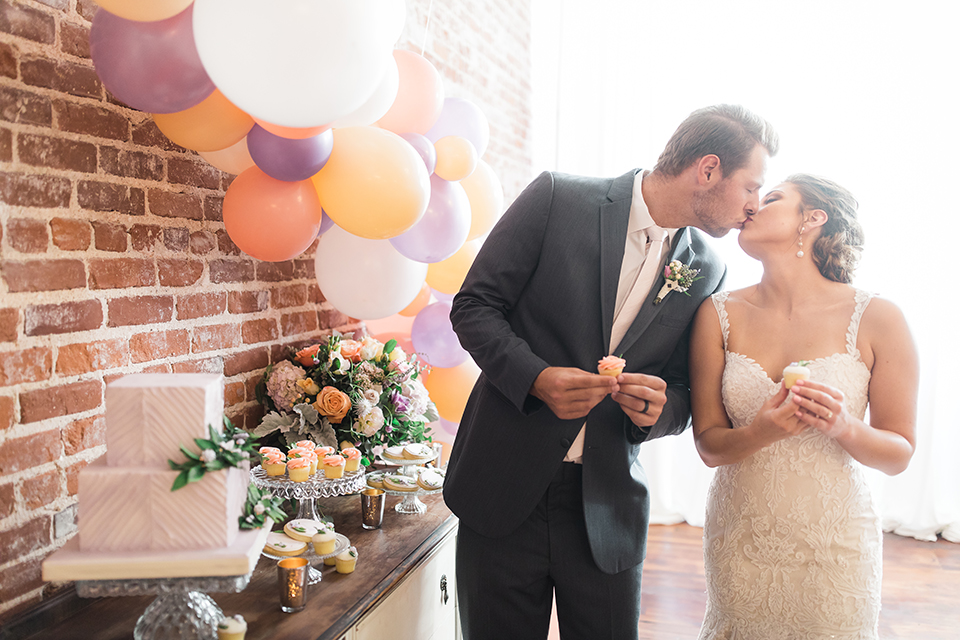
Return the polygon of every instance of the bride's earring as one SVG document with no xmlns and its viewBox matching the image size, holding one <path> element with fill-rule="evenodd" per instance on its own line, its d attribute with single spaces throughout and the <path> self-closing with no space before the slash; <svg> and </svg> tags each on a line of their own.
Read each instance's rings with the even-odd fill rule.
<svg viewBox="0 0 960 640">
<path fill-rule="evenodd" d="M 795 255 L 799 258 L 803 258 L 804 254 L 803 247 L 803 239 L 802 235 L 805 230 L 805 226 L 802 224 L 800 231 L 800 235 L 798 243 L 799 249 Z"/>
</svg>

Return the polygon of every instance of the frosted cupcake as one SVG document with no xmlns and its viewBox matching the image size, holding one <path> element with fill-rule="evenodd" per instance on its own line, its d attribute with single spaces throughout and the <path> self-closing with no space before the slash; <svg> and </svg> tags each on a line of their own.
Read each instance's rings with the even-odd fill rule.
<svg viewBox="0 0 960 640">
<path fill-rule="evenodd" d="M 258 451 L 262 456 L 270 453 L 278 455 L 285 460 L 286 456 L 279 448 L 267 446 L 262 446 Z"/>
<path fill-rule="evenodd" d="M 350 548 L 341 553 L 336 556 L 336 570 L 338 573 L 345 574 L 352 573 L 355 569 L 358 555 L 355 547 L 351 546 Z"/>
<path fill-rule="evenodd" d="M 810 362 L 803 360 L 792 363 L 783 369 L 782 375 L 784 386 L 789 390 L 797 380 L 808 380 L 811 374 L 810 369 L 806 366 Z"/>
<path fill-rule="evenodd" d="M 322 447 L 318 447 L 314 449 L 314 453 L 322 460 L 324 456 L 337 453 L 336 447 L 327 446 Z"/>
<path fill-rule="evenodd" d="M 318 464 L 316 455 L 313 450 L 302 448 L 293 448 L 288 453 L 288 459 L 293 459 L 302 458 L 310 461 L 310 469 L 309 474 L 312 475 L 316 472 Z"/>
<path fill-rule="evenodd" d="M 266 454 L 261 454 L 262 458 L 262 466 L 268 476 L 280 476 L 284 474 L 286 469 L 286 464 L 283 458 L 283 454 L 278 451 L 276 453 L 270 452 Z"/>
<path fill-rule="evenodd" d="M 238 614 L 232 617 L 225 617 L 218 623 L 217 628 L 218 640 L 244 640 L 247 629 L 247 624 L 241 615 Z"/>
<path fill-rule="evenodd" d="M 345 460 L 345 464 L 344 471 L 348 473 L 357 471 L 359 468 L 361 460 L 361 453 L 357 448 L 350 447 L 342 450 L 341 453 Z"/>
<path fill-rule="evenodd" d="M 312 543 L 316 555 L 320 556 L 332 554 L 335 549 L 336 537 L 334 525 L 328 522 L 321 522 L 317 527 L 317 531 L 312 537 Z"/>
<path fill-rule="evenodd" d="M 302 440 L 296 442 L 294 446 L 296 448 L 308 449 L 312 451 L 316 449 L 316 443 L 310 440 Z"/>
<path fill-rule="evenodd" d="M 309 459 L 305 458 L 293 458 L 286 463 L 287 474 L 292 482 L 305 482 L 309 479 L 311 463 Z"/>
<path fill-rule="evenodd" d="M 624 359 L 611 355 L 609 355 L 598 361 L 598 373 L 601 375 L 615 377 L 622 373 L 626 363 Z"/>
<path fill-rule="evenodd" d="M 333 479 L 342 478 L 344 473 L 345 465 L 345 459 L 343 456 L 335 454 L 331 454 L 324 457 L 322 463 L 322 467 L 326 478 Z"/>
</svg>

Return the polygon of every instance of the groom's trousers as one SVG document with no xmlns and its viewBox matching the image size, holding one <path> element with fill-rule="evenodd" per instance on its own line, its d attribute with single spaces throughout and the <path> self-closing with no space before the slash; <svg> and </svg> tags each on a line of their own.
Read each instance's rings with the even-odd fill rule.
<svg viewBox="0 0 960 640">
<path fill-rule="evenodd" d="M 582 466 L 564 462 L 535 509 L 517 530 L 502 538 L 487 538 L 460 524 L 457 547 L 457 584 L 463 640 L 541 640 L 547 638 L 554 590 L 556 595 L 560 635 L 563 640 L 630 640 L 638 637 L 642 564 L 616 574 L 604 574 L 594 563 L 587 536 L 582 501 Z"/>
</svg>

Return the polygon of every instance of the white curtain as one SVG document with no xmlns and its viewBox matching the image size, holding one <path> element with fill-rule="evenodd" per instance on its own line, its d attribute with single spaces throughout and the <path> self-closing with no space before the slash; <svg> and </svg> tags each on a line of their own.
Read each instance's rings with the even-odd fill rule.
<svg viewBox="0 0 960 640">
<path fill-rule="evenodd" d="M 719 102 L 741 103 L 768 119 L 781 135 L 781 152 L 769 165 L 767 188 L 796 171 L 820 174 L 840 182 L 857 196 L 868 243 L 854 284 L 895 301 L 907 315 L 921 358 L 921 384 L 916 453 L 907 471 L 891 479 L 877 472 L 872 477 L 887 529 L 922 539 L 946 538 L 960 543 L 960 421 L 956 407 L 956 371 L 960 356 L 956 316 L 960 269 L 955 265 L 960 219 L 955 176 L 960 145 L 960 111 L 956 110 L 960 73 L 955 30 L 960 14 L 955 3 L 921 0 L 905 4 L 826 0 L 776 2 L 756 0 L 704 1 L 533 0 L 533 128 L 534 174 L 546 169 L 592 175 L 618 175 L 633 167 L 651 167 L 672 131 L 694 109 Z M 646 445 L 642 455 L 653 487 L 654 522 L 702 524 L 706 488 L 713 473 L 700 462 L 689 433 Z M 757 282 L 761 267 L 739 251 L 734 233 L 716 243 L 730 267 L 729 289 Z"/>
</svg>

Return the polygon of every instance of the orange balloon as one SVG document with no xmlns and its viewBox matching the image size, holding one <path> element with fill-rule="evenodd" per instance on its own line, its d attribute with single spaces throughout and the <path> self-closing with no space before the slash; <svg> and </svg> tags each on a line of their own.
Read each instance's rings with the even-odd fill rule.
<svg viewBox="0 0 960 640">
<path fill-rule="evenodd" d="M 490 231 L 503 213 L 504 207 L 504 195 L 501 183 L 492 169 L 485 161 L 479 159 L 475 171 L 459 182 L 464 189 L 471 206 L 471 225 L 467 239 L 471 240 L 481 237 Z"/>
<path fill-rule="evenodd" d="M 432 368 L 429 377 L 425 380 L 424 384 L 441 417 L 449 421 L 460 423 L 468 398 L 480 374 L 480 369 L 470 357 L 464 362 L 456 367 L 448 368 Z"/>
<path fill-rule="evenodd" d="M 317 236 L 322 215 L 322 209 L 310 181 L 291 182 L 279 181 L 269 176 L 256 167 L 251 167 L 239 175 L 230 185 L 223 200 L 223 222 L 228 235 L 238 248 L 249 255 L 262 261 L 275 262 L 290 260 L 309 248 Z"/>
<path fill-rule="evenodd" d="M 183 12 L 194 0 L 96 0 L 97 4 L 108 12 L 128 20 L 145 22 L 158 21 L 168 18 Z"/>
<path fill-rule="evenodd" d="M 431 295 L 431 288 L 424 282 L 416 298 L 404 309 L 399 312 L 400 315 L 407 317 L 414 317 L 429 303 Z"/>
<path fill-rule="evenodd" d="M 477 166 L 478 158 L 476 150 L 472 143 L 465 138 L 457 136 L 446 136 L 438 140 L 434 145 L 437 155 L 435 174 L 442 179 L 450 181 L 459 181 L 471 175 Z"/>
<path fill-rule="evenodd" d="M 219 90 L 215 89 L 211 95 L 198 104 L 183 111 L 167 114 L 153 114 L 153 118 L 159 129 L 173 142 L 188 149 L 207 152 L 220 150 L 232 146 L 245 137 L 254 124 L 254 120 L 228 100 Z"/>
<path fill-rule="evenodd" d="M 441 76 L 435 67 L 422 56 L 413 52 L 398 49 L 393 52 L 399 73 L 399 85 L 396 97 L 388 111 L 377 121 L 377 126 L 399 134 L 412 132 L 422 134 L 427 133 L 439 117 L 443 106 L 445 94 Z"/>
<path fill-rule="evenodd" d="M 426 280 L 427 284 L 441 293 L 454 294 L 458 292 L 480 248 L 480 243 L 476 241 L 467 241 L 454 255 L 447 259 L 439 262 L 429 264 Z"/>
<path fill-rule="evenodd" d="M 334 139 L 333 150 L 325 166 L 312 179 L 326 214 L 342 229 L 354 235 L 369 239 L 390 239 L 409 229 L 423 217 L 430 198 L 430 182 L 424 163 L 415 149 L 397 134 L 375 127 L 348 127 L 333 130 Z"/>
<path fill-rule="evenodd" d="M 239 175 L 245 170 L 255 165 L 247 146 L 247 140 L 245 135 L 240 141 L 233 145 L 224 149 L 208 152 L 198 152 L 200 156 L 210 164 L 224 172 L 235 175 Z"/>
<path fill-rule="evenodd" d="M 256 123 L 269 132 L 280 137 L 291 139 L 304 139 L 317 136 L 330 128 L 330 124 L 315 127 L 303 128 L 299 128 L 287 127 L 273 124 L 257 118 L 253 118 Z"/>
</svg>

